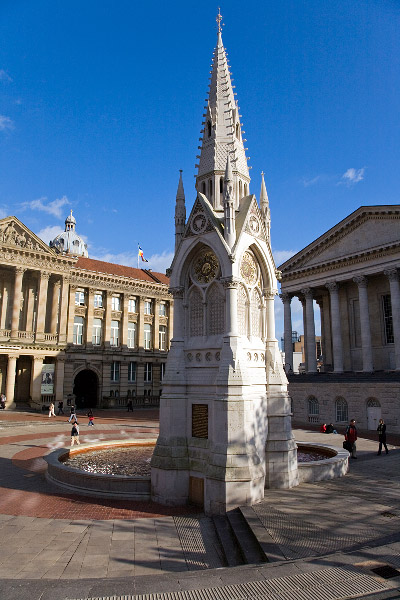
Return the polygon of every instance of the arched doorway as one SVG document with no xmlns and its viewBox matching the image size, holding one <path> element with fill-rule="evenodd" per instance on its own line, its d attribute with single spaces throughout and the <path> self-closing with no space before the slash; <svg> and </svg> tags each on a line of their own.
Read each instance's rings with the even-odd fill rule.
<svg viewBox="0 0 400 600">
<path fill-rule="evenodd" d="M 377 399 L 373 398 L 369 398 L 367 401 L 367 426 L 368 430 L 376 430 L 381 416 L 381 407 L 380 403 Z"/>
<path fill-rule="evenodd" d="M 79 372 L 75 377 L 73 390 L 76 400 L 76 408 L 92 408 L 97 405 L 98 393 L 98 379 L 96 373 L 88 368 Z"/>
</svg>

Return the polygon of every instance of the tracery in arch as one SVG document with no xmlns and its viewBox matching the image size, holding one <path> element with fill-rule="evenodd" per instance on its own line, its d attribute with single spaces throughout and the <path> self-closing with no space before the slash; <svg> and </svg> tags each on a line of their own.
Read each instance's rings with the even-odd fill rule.
<svg viewBox="0 0 400 600">
<path fill-rule="evenodd" d="M 249 306 L 247 293 L 244 285 L 240 284 L 238 291 L 238 306 L 237 310 L 238 318 L 238 324 L 239 334 L 243 335 L 248 337 L 248 308 Z"/>
<path fill-rule="evenodd" d="M 225 304 L 224 293 L 220 285 L 215 283 L 209 289 L 207 295 L 207 331 L 208 335 L 212 335 L 223 334 L 225 331 Z"/>
<path fill-rule="evenodd" d="M 191 337 L 199 336 L 203 335 L 203 300 L 202 295 L 200 291 L 197 287 L 193 287 L 189 294 L 188 304 L 189 318 L 189 333 Z"/>
<path fill-rule="evenodd" d="M 262 300 L 260 291 L 256 288 L 253 288 L 251 295 L 250 305 L 251 321 L 251 335 L 257 337 L 262 337 Z"/>
</svg>

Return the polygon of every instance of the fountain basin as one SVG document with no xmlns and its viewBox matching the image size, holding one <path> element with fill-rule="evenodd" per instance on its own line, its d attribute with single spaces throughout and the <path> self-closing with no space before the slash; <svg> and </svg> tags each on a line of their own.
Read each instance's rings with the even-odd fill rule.
<svg viewBox="0 0 400 600">
<path fill-rule="evenodd" d="M 318 460 L 314 460 L 307 462 L 298 462 L 298 475 L 299 483 L 310 483 L 332 479 L 344 476 L 347 472 L 349 467 L 349 454 L 346 450 L 329 446 L 324 444 L 308 442 L 297 442 L 298 452 L 313 452 L 325 457 Z"/>
<path fill-rule="evenodd" d="M 46 476 L 48 480 L 68 492 L 97 497 L 119 499 L 142 500 L 150 500 L 150 491 L 151 487 L 150 476 L 130 475 L 119 475 L 92 473 L 68 466 L 64 461 L 69 457 L 86 453 L 93 450 L 103 450 L 109 448 L 121 448 L 153 446 L 157 443 L 155 439 L 130 439 L 126 440 L 114 440 L 83 444 L 69 448 L 62 448 L 51 452 L 43 457 L 48 465 Z"/>
</svg>

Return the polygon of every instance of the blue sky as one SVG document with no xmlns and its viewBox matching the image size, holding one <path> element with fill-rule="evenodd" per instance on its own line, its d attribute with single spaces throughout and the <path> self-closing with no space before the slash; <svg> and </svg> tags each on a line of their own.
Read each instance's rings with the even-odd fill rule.
<svg viewBox="0 0 400 600">
<path fill-rule="evenodd" d="M 79 233 L 87 240 L 91 257 L 135 266 L 139 242 L 152 270 L 163 270 L 170 264 L 174 245 L 173 216 L 179 172 L 182 168 L 188 211 L 194 200 L 194 168 L 212 54 L 216 41 L 216 4 L 208 1 L 165 2 L 48 0 L 0 0 L 0 217 L 15 215 L 46 241 L 63 229 L 65 216 L 73 209 Z M 228 51 L 246 135 L 252 182 L 249 190 L 259 196 L 261 171 L 265 171 L 272 216 L 272 246 L 278 265 L 361 205 L 399 203 L 399 160 L 400 4 L 399 0 L 287 0 L 259 2 L 230 0 L 220 7 L 224 19 L 223 40 Z M 300 308 L 295 306 L 293 326 L 302 331 Z M 277 305 L 277 335 L 281 334 L 281 307 Z"/>
</svg>

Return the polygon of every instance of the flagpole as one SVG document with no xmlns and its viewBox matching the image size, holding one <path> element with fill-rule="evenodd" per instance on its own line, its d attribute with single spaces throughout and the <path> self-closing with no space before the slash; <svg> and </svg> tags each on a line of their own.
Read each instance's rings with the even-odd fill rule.
<svg viewBox="0 0 400 600">
<path fill-rule="evenodd" d="M 139 270 L 139 248 L 140 246 L 138 242 L 138 246 L 137 259 L 137 267 Z"/>
</svg>

